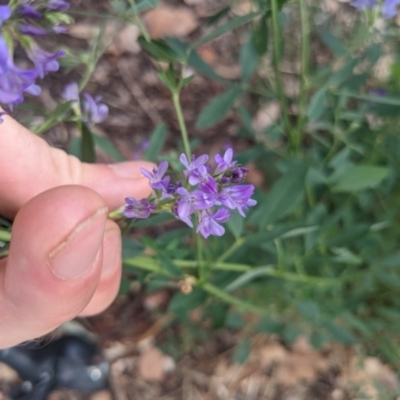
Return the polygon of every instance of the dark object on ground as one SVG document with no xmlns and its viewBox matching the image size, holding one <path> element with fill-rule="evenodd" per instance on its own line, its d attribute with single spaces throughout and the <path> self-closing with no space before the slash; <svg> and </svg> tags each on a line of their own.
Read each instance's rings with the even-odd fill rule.
<svg viewBox="0 0 400 400">
<path fill-rule="evenodd" d="M 5 363 L 17 371 L 23 382 L 19 387 L 15 387 L 11 394 L 12 399 L 19 400 L 45 400 L 52 391 L 58 389 L 72 389 L 87 394 L 108 388 L 108 377 L 109 365 L 104 359 L 95 343 L 86 338 L 79 336 L 66 335 L 45 345 L 33 342 L 0 351 L 0 361 Z"/>
</svg>

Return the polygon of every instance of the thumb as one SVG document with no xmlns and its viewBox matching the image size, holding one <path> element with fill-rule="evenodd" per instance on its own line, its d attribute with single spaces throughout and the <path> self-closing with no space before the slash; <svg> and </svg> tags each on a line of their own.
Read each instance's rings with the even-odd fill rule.
<svg viewBox="0 0 400 400">
<path fill-rule="evenodd" d="M 12 239 L 8 258 L 0 261 L 0 320 L 2 321 L 0 329 L 0 348 L 8 347 L 46 334 L 62 323 L 75 317 L 88 305 L 98 285 L 102 267 L 102 244 L 107 215 L 107 208 L 99 195 L 90 189 L 80 186 L 64 186 L 47 191 L 32 199 L 22 207 L 15 219 L 12 234 Z"/>
</svg>

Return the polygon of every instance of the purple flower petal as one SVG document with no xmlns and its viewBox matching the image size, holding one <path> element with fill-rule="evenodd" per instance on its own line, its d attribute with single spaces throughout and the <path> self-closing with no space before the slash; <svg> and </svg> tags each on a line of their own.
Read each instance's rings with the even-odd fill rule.
<svg viewBox="0 0 400 400">
<path fill-rule="evenodd" d="M 156 209 L 156 205 L 150 202 L 146 199 L 142 199 L 138 201 L 132 197 L 129 197 L 125 199 L 126 204 L 124 209 L 124 213 L 125 217 L 130 218 L 137 218 L 144 219 L 149 217 Z"/>
<path fill-rule="evenodd" d="M 37 46 L 35 46 L 28 52 L 29 56 L 35 65 L 38 72 L 39 77 L 43 78 L 48 72 L 53 72 L 58 71 L 59 67 L 59 62 L 58 64 L 57 58 L 64 56 L 65 52 L 61 50 L 56 51 L 55 53 L 50 53 L 43 50 Z"/>
<path fill-rule="evenodd" d="M 79 87 L 77 83 L 76 82 L 72 82 L 65 86 L 65 87 L 61 95 L 62 98 L 66 101 L 79 101 Z"/>
<path fill-rule="evenodd" d="M 400 0 L 386 0 L 383 2 L 382 9 L 382 13 L 383 17 L 389 19 L 395 17 L 397 14 L 397 8 L 400 3 Z"/>
<path fill-rule="evenodd" d="M 22 23 L 19 27 L 19 31 L 23 34 L 31 36 L 43 36 L 47 34 L 48 32 L 47 30 L 32 24 Z"/>
<path fill-rule="evenodd" d="M 42 14 L 33 7 L 34 6 L 28 5 L 23 5 L 18 8 L 17 13 L 21 16 L 26 18 L 37 19 L 39 20 L 42 19 Z"/>
<path fill-rule="evenodd" d="M 0 7 L 0 27 L 2 26 L 3 22 L 7 20 L 11 17 L 12 13 L 12 12 L 11 8 L 7 5 L 3 5 L 1 6 Z"/>
<path fill-rule="evenodd" d="M 232 161 L 233 155 L 233 150 L 230 148 L 225 151 L 223 158 L 218 153 L 215 157 L 215 161 L 217 164 L 217 166 L 214 173 L 218 175 L 226 171 L 236 165 L 237 163 L 236 161 Z"/>
<path fill-rule="evenodd" d="M 52 11 L 63 11 L 67 10 L 70 6 L 69 2 L 68 2 L 64 0 L 49 0 L 47 4 L 47 8 Z"/>
<path fill-rule="evenodd" d="M 99 98 L 95 99 L 88 93 L 84 93 L 83 110 L 86 117 L 88 123 L 101 123 L 107 118 L 109 110 L 107 104 L 101 103 Z"/>
</svg>

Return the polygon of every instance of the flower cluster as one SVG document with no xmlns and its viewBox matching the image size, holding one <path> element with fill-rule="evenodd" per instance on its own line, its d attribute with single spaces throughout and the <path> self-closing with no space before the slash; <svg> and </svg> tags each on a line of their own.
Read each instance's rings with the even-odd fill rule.
<svg viewBox="0 0 400 400">
<path fill-rule="evenodd" d="M 59 23 L 68 22 L 68 18 L 62 12 L 69 8 L 69 2 L 62 0 L 32 0 L 30 1 L 14 1 L 7 5 L 0 6 L 0 103 L 8 105 L 10 109 L 24 100 L 24 94 L 39 95 L 41 91 L 40 87 L 36 84 L 36 79 L 44 77 L 47 73 L 58 70 L 59 66 L 57 59 L 65 54 L 60 50 L 53 53 L 47 52 L 40 48 L 33 38 L 35 36 L 42 36 L 51 32 L 61 33 L 66 31 Z M 25 49 L 26 53 L 32 64 L 30 69 L 22 69 L 14 64 L 14 38 Z"/>
<path fill-rule="evenodd" d="M 179 182 L 171 183 L 171 176 L 165 175 L 169 164 L 165 161 L 161 162 L 159 166 L 151 171 L 142 169 L 142 174 L 149 179 L 149 183 L 153 191 L 152 198 L 137 200 L 131 197 L 127 197 L 124 214 L 128 218 L 147 218 L 153 213 L 159 211 L 169 211 L 189 226 L 193 228 L 192 215 L 198 219 L 197 230 L 205 239 L 211 235 L 222 236 L 226 230 L 219 224 L 227 222 L 233 214 L 229 210 L 236 210 L 244 217 L 249 207 L 256 205 L 256 201 L 250 198 L 254 192 L 254 185 L 241 185 L 248 171 L 233 160 L 233 149 L 228 149 L 223 156 L 215 155 L 215 166 L 208 164 L 208 155 L 202 155 L 196 159 L 193 155 L 190 161 L 183 153 L 180 157 L 180 161 L 184 168 L 185 184 Z"/>
<path fill-rule="evenodd" d="M 397 14 L 397 6 L 400 5 L 400 0 L 383 0 L 382 7 L 382 13 L 383 17 L 387 19 L 395 17 Z M 353 0 L 350 4 L 360 10 L 373 9 L 378 5 L 378 0 Z"/>
<path fill-rule="evenodd" d="M 83 121 L 88 124 L 101 123 L 107 118 L 109 110 L 107 105 L 101 102 L 102 98 L 99 96 L 93 97 L 87 93 L 83 93 L 82 99 L 80 99 L 79 92 L 79 87 L 76 82 L 72 82 L 65 87 L 61 97 L 66 101 L 75 101 L 79 108 L 79 113 L 81 116 Z"/>
</svg>

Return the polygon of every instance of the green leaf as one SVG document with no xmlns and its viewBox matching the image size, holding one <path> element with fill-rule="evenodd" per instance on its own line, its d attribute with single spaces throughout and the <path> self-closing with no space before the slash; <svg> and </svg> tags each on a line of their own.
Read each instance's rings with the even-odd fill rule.
<svg viewBox="0 0 400 400">
<path fill-rule="evenodd" d="M 126 161 L 125 157 L 118 151 L 114 145 L 108 138 L 104 137 L 94 134 L 93 136 L 95 144 L 108 155 L 114 159 L 112 160 L 119 161 Z"/>
<path fill-rule="evenodd" d="M 237 17 L 229 21 L 217 28 L 213 31 L 207 35 L 194 42 L 191 46 L 192 48 L 196 48 L 220 36 L 241 26 L 251 21 L 264 13 L 264 10 L 261 10 L 242 16 Z"/>
<path fill-rule="evenodd" d="M 247 359 L 250 353 L 251 349 L 251 345 L 250 340 L 246 337 L 242 339 L 241 339 L 238 345 L 235 350 L 233 357 L 234 362 L 241 364 L 243 364 Z"/>
<path fill-rule="evenodd" d="M 321 34 L 321 37 L 323 41 L 335 55 L 339 56 L 343 56 L 347 54 L 348 52 L 346 48 L 343 44 L 336 36 L 332 35 L 329 31 L 326 31 Z"/>
<path fill-rule="evenodd" d="M 205 302 L 207 295 L 201 288 L 195 287 L 192 292 L 188 294 L 184 294 L 180 292 L 176 293 L 176 294 L 171 301 L 169 305 L 169 311 L 177 315 L 185 314 L 189 311 L 193 310 L 200 306 Z"/>
<path fill-rule="evenodd" d="M 320 309 L 317 303 L 311 300 L 305 300 L 307 299 L 299 301 L 296 305 L 297 309 L 303 318 L 310 320 L 314 320 L 318 318 L 320 315 Z"/>
<path fill-rule="evenodd" d="M 259 60 L 259 56 L 256 49 L 252 35 L 249 40 L 241 46 L 240 53 L 241 78 L 243 82 L 247 82 L 253 74 L 257 66 Z"/>
<path fill-rule="evenodd" d="M 231 292 L 236 290 L 246 285 L 253 280 L 259 277 L 264 276 L 268 276 L 268 272 L 274 271 L 274 267 L 272 266 L 266 266 L 262 267 L 258 267 L 241 275 L 227 286 L 224 290 L 228 291 L 226 292 Z"/>
<path fill-rule="evenodd" d="M 93 135 L 94 137 L 94 135 L 87 125 L 83 122 L 81 124 L 82 141 L 81 142 L 81 160 L 84 162 L 91 163 L 95 163 L 96 161 L 95 147 Z"/>
<path fill-rule="evenodd" d="M 143 1 L 138 1 L 136 4 L 137 11 L 139 12 L 143 12 L 151 8 L 154 8 L 158 5 L 159 1 L 160 0 L 141 0 Z"/>
<path fill-rule="evenodd" d="M 303 196 L 305 184 L 305 179 L 311 163 L 310 159 L 306 159 L 295 164 L 276 182 L 266 197 L 263 205 L 259 209 L 261 214 L 260 219 L 260 226 L 264 227 L 283 216 L 296 206 Z"/>
<path fill-rule="evenodd" d="M 358 63 L 360 59 L 350 59 L 346 65 L 336 72 L 332 74 L 326 84 L 327 87 L 337 87 L 339 86 L 345 81 L 353 75 L 353 71 L 355 67 Z"/>
<path fill-rule="evenodd" d="M 237 87 L 233 87 L 222 94 L 213 99 L 201 112 L 198 118 L 196 123 L 196 127 L 200 129 L 205 129 L 211 127 L 224 118 L 224 117 L 228 112 L 234 105 L 236 99 L 242 94 L 242 90 Z"/>
<path fill-rule="evenodd" d="M 175 264 L 172 260 L 172 259 L 168 257 L 166 253 L 162 251 L 161 252 L 159 248 L 155 251 L 157 251 L 157 257 L 160 262 L 162 266 L 171 276 L 176 277 L 178 278 L 182 276 L 182 272 Z"/>
<path fill-rule="evenodd" d="M 216 73 L 212 67 L 208 64 L 200 57 L 196 51 L 192 50 L 188 58 L 188 64 L 194 68 L 201 74 L 205 76 L 210 79 L 220 83 L 224 83 L 227 81 L 226 80 Z"/>
<path fill-rule="evenodd" d="M 124 236 L 123 238 L 122 236 L 122 255 L 123 259 L 132 258 L 133 258 L 142 254 L 145 248 L 140 242 L 135 239 Z"/>
<path fill-rule="evenodd" d="M 256 49 L 258 56 L 262 57 L 266 53 L 268 49 L 268 27 L 267 22 L 269 15 L 267 12 L 259 21 L 254 28 L 252 37 L 255 49 Z"/>
<path fill-rule="evenodd" d="M 240 238 L 242 234 L 244 226 L 244 218 L 235 210 L 232 217 L 228 220 L 227 225 L 229 229 L 236 239 Z"/>
<path fill-rule="evenodd" d="M 165 143 L 167 135 L 166 125 L 163 123 L 158 125 L 152 133 L 150 139 L 149 145 L 144 154 L 145 159 L 149 161 L 156 161 L 158 156 L 162 149 Z"/>
<path fill-rule="evenodd" d="M 309 120 L 312 121 L 318 120 L 324 112 L 326 104 L 326 92 L 323 88 L 315 92 L 311 98 L 307 111 L 307 115 Z"/>
<path fill-rule="evenodd" d="M 332 190 L 336 192 L 353 192 L 377 186 L 383 179 L 387 177 L 390 172 L 388 168 L 371 165 L 358 165 L 348 169 L 339 176 L 336 181 L 333 185 Z"/>
<path fill-rule="evenodd" d="M 169 47 L 164 41 L 158 40 L 154 40 L 146 41 L 145 37 L 140 36 L 138 39 L 138 43 L 142 49 L 156 60 L 159 61 L 175 62 L 180 60 L 180 56 Z"/>
</svg>

